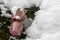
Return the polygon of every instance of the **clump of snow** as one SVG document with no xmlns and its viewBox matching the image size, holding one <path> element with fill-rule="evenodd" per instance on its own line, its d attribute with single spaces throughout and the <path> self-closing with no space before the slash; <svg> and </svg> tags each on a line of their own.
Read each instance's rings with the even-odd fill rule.
<svg viewBox="0 0 60 40">
<path fill-rule="evenodd" d="M 30 18 L 29 19 L 30 21 L 34 21 Z"/>
<path fill-rule="evenodd" d="M 19 16 L 15 16 L 16 19 L 20 19 L 20 17 Z"/>
<path fill-rule="evenodd" d="M 4 4 L 0 4 L 1 12 L 2 12 L 1 16 L 4 16 L 8 18 L 11 17 L 11 14 L 5 12 L 8 10 L 8 9 L 4 7 Z"/>
<path fill-rule="evenodd" d="M 9 9 L 7 9 L 3 7 L 1 7 L 1 12 L 2 12 L 1 16 L 4 16 L 9 18 L 10 16 L 11 18 L 11 14 L 5 12 Z"/>
<path fill-rule="evenodd" d="M 5 2 L 5 6 L 10 8 L 15 15 L 17 9 L 20 8 L 29 8 L 34 5 L 36 5 L 36 7 L 40 6 L 42 1 L 43 0 L 17 0 L 19 1 L 15 0 L 7 0 L 7 2 Z"/>
<path fill-rule="evenodd" d="M 28 4 L 32 6 L 35 5 L 37 7 L 39 7 L 41 4 L 43 0 L 26 0 L 30 3 Z"/>
<path fill-rule="evenodd" d="M 40 7 L 42 9 L 36 12 L 35 13 L 35 18 L 32 24 L 26 31 L 26 32 L 28 36 L 26 37 L 30 37 L 26 39 L 28 40 L 31 39 L 32 40 L 36 40 L 34 39 L 39 40 L 37 39 L 44 40 L 60 40 L 60 36 L 59 38 L 60 34 L 60 10 L 59 12 L 60 8 L 60 5 L 59 7 L 60 3 L 60 0 L 51 0 L 53 1 L 49 0 L 43 0 L 43 1 Z"/>
<path fill-rule="evenodd" d="M 6 16 L 4 17 L 10 18 L 11 16 L 11 14 L 7 14 L 4 12 L 2 12 L 1 16 Z"/>
</svg>

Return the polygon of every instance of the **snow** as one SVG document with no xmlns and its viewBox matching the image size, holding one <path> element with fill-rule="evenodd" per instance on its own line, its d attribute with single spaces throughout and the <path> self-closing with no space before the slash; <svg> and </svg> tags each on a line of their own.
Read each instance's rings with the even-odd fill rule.
<svg viewBox="0 0 60 40">
<path fill-rule="evenodd" d="M 6 11 L 2 11 L 1 17 L 2 16 L 6 16 L 4 17 L 10 18 L 11 16 L 11 14 L 7 14 Z"/>
<path fill-rule="evenodd" d="M 53 6 L 56 5 L 60 4 L 60 0 L 51 0 L 53 1 L 49 0 L 44 0 L 41 5 L 40 8 L 41 9 L 43 10 L 48 9 Z"/>
<path fill-rule="evenodd" d="M 19 16 L 15 16 L 16 19 L 20 19 L 20 17 Z"/>
<path fill-rule="evenodd" d="M 41 0 L 31 0 L 33 1 L 29 0 L 17 0 L 19 1 L 15 0 L 9 0 L 5 2 L 5 6 L 10 8 L 15 15 L 16 12 L 15 11 L 19 8 L 29 8 L 34 5 L 36 5 L 36 7 L 40 6 L 42 1 L 43 0 L 39 1 Z"/>
<path fill-rule="evenodd" d="M 28 26 L 30 27 L 26 29 L 26 32 L 27 36 L 25 40 L 60 40 L 60 10 L 59 12 L 60 8 L 60 0 L 51 0 L 53 1 L 49 0 L 17 0 L 19 1 L 15 0 L 7 0 L 9 1 L 5 2 L 5 6 L 10 8 L 14 14 L 18 8 L 29 8 L 34 5 L 36 5 L 37 8 L 39 5 L 40 8 L 41 9 L 36 12 L 35 13 L 35 18 L 32 24 L 30 25 L 32 26 Z M 13 4 L 13 2 L 14 2 L 14 3 Z"/>
<path fill-rule="evenodd" d="M 4 4 L 0 4 L 1 12 L 2 12 L 1 16 L 6 16 L 4 17 L 10 18 L 11 16 L 11 14 L 5 12 L 8 10 L 8 9 L 4 7 Z"/>
<path fill-rule="evenodd" d="M 49 0 L 43 0 L 43 1 L 40 7 L 41 10 L 40 10 L 36 12 L 35 13 L 35 18 L 32 24 L 26 31 L 26 33 L 27 33 L 29 38 L 26 38 L 26 40 L 39 40 L 37 39 L 42 40 L 60 40 L 60 10 L 59 12 L 60 8 L 60 0 L 51 0 L 53 1 Z"/>
</svg>

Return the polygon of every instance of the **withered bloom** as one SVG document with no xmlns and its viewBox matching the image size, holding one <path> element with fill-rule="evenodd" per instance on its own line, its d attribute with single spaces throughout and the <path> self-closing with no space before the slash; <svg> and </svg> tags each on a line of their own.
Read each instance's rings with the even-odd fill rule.
<svg viewBox="0 0 60 40">
<path fill-rule="evenodd" d="M 14 35 L 18 35 L 21 36 L 23 28 L 23 23 L 22 23 L 24 19 L 25 14 L 24 11 L 24 10 L 19 9 L 17 10 L 15 15 L 12 15 L 11 21 L 12 19 L 12 23 L 10 27 L 10 32 L 14 37 Z"/>
</svg>

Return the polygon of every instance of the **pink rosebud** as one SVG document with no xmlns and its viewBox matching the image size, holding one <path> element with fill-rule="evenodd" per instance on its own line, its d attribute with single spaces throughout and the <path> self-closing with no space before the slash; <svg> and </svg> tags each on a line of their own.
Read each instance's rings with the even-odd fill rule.
<svg viewBox="0 0 60 40">
<path fill-rule="evenodd" d="M 22 24 L 23 20 L 23 19 L 25 15 L 24 10 L 21 9 L 20 11 L 19 8 L 16 12 L 15 16 L 12 16 L 11 20 L 13 21 L 10 27 L 10 33 L 13 35 L 17 35 L 21 36 L 21 35 L 23 31 L 22 32 L 23 28 L 23 22 Z"/>
</svg>

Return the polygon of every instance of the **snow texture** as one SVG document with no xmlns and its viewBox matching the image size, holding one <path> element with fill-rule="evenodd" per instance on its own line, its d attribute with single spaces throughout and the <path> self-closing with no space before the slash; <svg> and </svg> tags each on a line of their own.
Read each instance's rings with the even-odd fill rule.
<svg viewBox="0 0 60 40">
<path fill-rule="evenodd" d="M 28 27 L 26 31 L 27 35 L 27 36 L 25 40 L 60 40 L 60 0 L 17 0 L 19 1 L 15 0 L 7 0 L 9 1 L 5 2 L 5 6 L 10 8 L 14 14 L 15 12 L 18 8 L 28 8 L 34 5 L 36 5 L 36 7 L 40 7 L 40 10 L 36 12 L 35 13 L 35 18 L 33 22 L 29 28 Z"/>
<path fill-rule="evenodd" d="M 5 12 L 8 10 L 8 9 L 4 7 L 4 4 L 0 4 L 1 12 L 2 12 L 1 16 L 6 16 L 4 17 L 10 18 L 11 16 L 11 14 Z"/>
<path fill-rule="evenodd" d="M 43 1 L 40 7 L 41 10 L 40 10 L 36 12 L 35 11 L 35 15 L 36 15 L 34 20 L 32 24 L 26 31 L 26 34 L 27 32 L 29 39 L 30 37 L 30 40 L 39 40 L 37 39 L 42 40 L 60 40 L 60 10 L 59 12 L 60 8 L 60 0 L 51 0 L 53 1 L 49 0 L 43 0 Z M 27 37 L 26 40 L 28 40 Z M 32 38 L 33 39 L 31 39 L 31 38 Z"/>
</svg>

